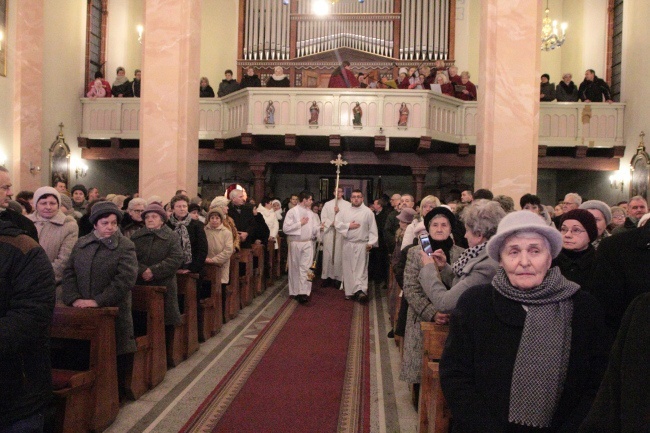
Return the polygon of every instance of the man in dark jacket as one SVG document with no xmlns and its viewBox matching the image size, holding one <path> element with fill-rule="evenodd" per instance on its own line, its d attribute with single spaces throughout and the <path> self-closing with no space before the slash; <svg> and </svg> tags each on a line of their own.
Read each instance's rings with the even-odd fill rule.
<svg viewBox="0 0 650 433">
<path fill-rule="evenodd" d="M 257 226 L 257 222 L 254 215 L 252 206 L 245 204 L 244 192 L 236 189 L 231 191 L 229 195 L 231 202 L 228 208 L 228 216 L 232 217 L 240 237 L 240 242 L 241 248 L 250 248 L 255 241 L 255 234 L 258 233 Z"/>
<path fill-rule="evenodd" d="M 8 208 L 9 201 L 11 200 L 13 194 L 11 189 L 12 185 L 8 170 L 4 167 L 0 165 L 0 221 L 5 221 L 11 223 L 28 234 L 33 239 L 38 243 L 38 232 L 33 222 L 21 214 L 14 211 Z"/>
<path fill-rule="evenodd" d="M 225 79 L 220 83 L 217 95 L 218 97 L 222 97 L 234 92 L 240 90 L 240 86 L 238 82 L 233 78 L 233 74 L 232 70 L 225 70 Z"/>
<path fill-rule="evenodd" d="M 646 224 L 645 226 L 603 239 L 596 252 L 596 256 L 591 279 L 588 285 L 592 294 L 598 299 L 605 310 L 605 323 L 611 331 L 612 335 L 616 335 L 625 311 L 634 298 L 641 294 L 650 292 L 650 287 L 647 283 L 650 279 L 650 225 Z"/>
<path fill-rule="evenodd" d="M 55 301 L 55 282 L 53 269 L 45 252 L 38 244 L 21 230 L 9 222 L 0 221 L 0 301 L 0 431 L 42 431 L 44 422 L 44 413 L 51 396 L 51 375 L 49 329 L 51 323 Z"/>
<path fill-rule="evenodd" d="M 629 200 L 628 207 L 628 215 L 625 220 L 624 224 L 616 228 L 612 231 L 612 235 L 634 230 L 637 228 L 638 222 L 644 214 L 648 213 L 648 208 L 647 201 L 641 196 L 634 196 Z"/>
<path fill-rule="evenodd" d="M 585 73 L 585 79 L 581 84 L 578 91 L 580 99 L 584 102 L 603 102 L 603 98 L 608 103 L 612 103 L 610 89 L 606 82 L 602 79 L 597 77 L 593 69 L 588 69 Z"/>
</svg>

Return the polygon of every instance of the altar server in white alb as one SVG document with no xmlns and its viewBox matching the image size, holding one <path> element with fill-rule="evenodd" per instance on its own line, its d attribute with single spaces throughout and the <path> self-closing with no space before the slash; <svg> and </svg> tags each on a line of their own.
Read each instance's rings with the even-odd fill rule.
<svg viewBox="0 0 650 433">
<path fill-rule="evenodd" d="M 374 213 L 363 204 L 363 192 L 357 189 L 352 192 L 351 199 L 351 207 L 339 212 L 335 225 L 336 229 L 343 236 L 343 261 L 342 265 L 343 277 L 343 286 L 345 290 L 346 299 L 355 299 L 361 302 L 368 302 L 368 269 L 369 251 L 378 244 L 378 233 Z"/>
<path fill-rule="evenodd" d="M 342 210 L 349 209 L 352 205 L 343 198 L 343 189 L 338 187 L 337 194 L 337 198 L 331 200 L 325 203 L 321 212 L 321 220 L 323 229 L 322 238 L 323 252 L 322 269 L 322 273 L 321 277 L 324 281 L 324 285 L 330 285 L 338 287 L 342 279 L 342 236 L 338 234 L 334 226 L 338 213 Z"/>
<path fill-rule="evenodd" d="M 303 304 L 309 300 L 312 284 L 308 279 L 308 273 L 314 257 L 313 241 L 320 236 L 320 224 L 311 209 L 313 196 L 310 192 L 304 191 L 298 195 L 299 204 L 291 208 L 286 214 L 283 225 L 283 230 L 289 242 L 288 263 L 288 283 L 290 295 Z"/>
</svg>

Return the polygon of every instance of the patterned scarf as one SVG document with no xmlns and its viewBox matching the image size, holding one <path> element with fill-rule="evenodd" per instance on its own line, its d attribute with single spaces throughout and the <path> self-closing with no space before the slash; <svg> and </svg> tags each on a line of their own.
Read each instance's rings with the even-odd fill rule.
<svg viewBox="0 0 650 433">
<path fill-rule="evenodd" d="M 549 427 L 562 394 L 567 370 L 571 345 L 573 305 L 571 298 L 579 289 L 578 285 L 565 279 L 561 274 L 558 267 L 551 268 L 547 273 L 541 285 L 532 290 L 520 290 L 512 286 L 504 269 L 500 267 L 492 282 L 496 290 L 505 297 L 528 307 L 527 313 L 514 367 L 510 392 L 509 421 L 516 424 L 537 427 Z"/>
<path fill-rule="evenodd" d="M 468 274 L 462 271 L 467 263 L 472 259 L 476 258 L 485 248 L 487 244 L 487 241 L 483 243 L 467 249 L 463 251 L 452 267 L 453 271 L 458 277 L 462 277 Z"/>
<path fill-rule="evenodd" d="M 180 235 L 181 241 L 181 246 L 183 251 L 184 257 L 184 264 L 190 264 L 192 261 L 192 255 L 191 244 L 187 227 L 188 227 L 192 220 L 189 215 L 183 220 L 179 220 L 172 214 L 169 219 L 170 223 L 174 226 L 174 231 Z"/>
</svg>

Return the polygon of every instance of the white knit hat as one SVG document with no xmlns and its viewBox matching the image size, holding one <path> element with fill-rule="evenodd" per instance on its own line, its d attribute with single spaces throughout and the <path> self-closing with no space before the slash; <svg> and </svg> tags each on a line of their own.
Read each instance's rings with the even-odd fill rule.
<svg viewBox="0 0 650 433">
<path fill-rule="evenodd" d="M 562 236 L 556 228 L 547 225 L 543 218 L 533 212 L 522 210 L 510 213 L 505 216 L 498 225 L 497 232 L 489 241 L 487 245 L 488 255 L 494 260 L 500 262 L 500 252 L 505 241 L 512 235 L 518 232 L 533 232 L 538 234 L 547 239 L 551 248 L 551 256 L 555 259 L 562 249 Z"/>
<path fill-rule="evenodd" d="M 34 192 L 34 196 L 33 199 L 34 205 L 36 205 L 41 197 L 45 195 L 51 195 L 55 196 L 59 205 L 60 205 L 61 201 L 61 197 L 59 191 L 58 192 L 55 188 L 48 186 L 44 186 L 39 188 Z"/>
<path fill-rule="evenodd" d="M 403 67 L 399 69 L 399 74 L 405 73 L 404 74 L 408 75 L 408 69 L 405 67 Z"/>
<path fill-rule="evenodd" d="M 223 196 L 218 196 L 213 199 L 213 200 L 210 205 L 210 209 L 217 207 L 227 207 L 230 201 L 230 200 Z"/>
</svg>

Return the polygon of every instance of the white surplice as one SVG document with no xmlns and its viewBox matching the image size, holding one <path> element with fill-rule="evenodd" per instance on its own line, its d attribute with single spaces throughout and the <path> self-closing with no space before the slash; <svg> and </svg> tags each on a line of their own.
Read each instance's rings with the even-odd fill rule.
<svg viewBox="0 0 650 433">
<path fill-rule="evenodd" d="M 321 275 L 322 279 L 333 279 L 342 281 L 342 236 L 338 234 L 334 226 L 335 214 L 336 198 L 325 203 L 321 212 L 321 219 L 324 229 L 322 236 L 323 252 L 322 274 Z M 342 199 L 338 199 L 338 208 L 342 210 L 350 208 L 352 204 Z"/>
<path fill-rule="evenodd" d="M 367 294 L 368 288 L 368 265 L 369 253 L 367 249 L 367 245 L 378 246 L 378 233 L 374 213 L 362 203 L 358 208 L 353 206 L 338 213 L 335 225 L 337 232 L 343 237 L 342 248 L 342 259 L 343 285 L 346 296 L 351 296 L 359 290 Z M 359 223 L 360 227 L 350 230 L 349 226 L 351 222 Z"/>
<path fill-rule="evenodd" d="M 276 212 L 271 209 L 268 209 L 263 206 L 259 204 L 257 209 L 258 213 L 261 213 L 268 227 L 270 232 L 269 237 L 274 237 L 272 238 L 277 239 L 279 230 L 279 222 L 276 216 Z M 275 249 L 278 249 L 278 244 L 276 240 L 275 245 Z"/>
<path fill-rule="evenodd" d="M 320 231 L 320 226 L 316 216 L 311 210 L 306 208 L 301 205 L 297 205 L 288 211 L 285 217 L 283 225 L 283 230 L 289 242 L 288 261 L 288 283 L 290 295 L 310 295 L 312 283 L 307 280 L 307 274 L 312 263 L 314 255 L 313 240 L 318 238 Z M 301 219 L 306 216 L 309 220 L 306 224 L 301 225 Z"/>
</svg>

